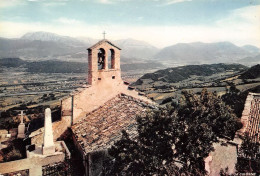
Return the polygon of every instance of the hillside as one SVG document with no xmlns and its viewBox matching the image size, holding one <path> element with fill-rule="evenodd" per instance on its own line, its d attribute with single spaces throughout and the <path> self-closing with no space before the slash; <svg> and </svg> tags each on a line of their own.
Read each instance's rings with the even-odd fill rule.
<svg viewBox="0 0 260 176">
<path fill-rule="evenodd" d="M 259 64 L 257 65 L 256 65 L 250 68 L 245 72 L 242 74 L 241 74 L 239 78 L 242 79 L 253 79 L 260 78 L 260 64 Z"/>
<path fill-rule="evenodd" d="M 198 94 L 203 88 L 207 88 L 207 90 L 212 92 L 216 92 L 219 97 L 227 93 L 228 88 L 232 85 L 235 85 L 238 90 L 242 92 L 246 92 L 250 91 L 255 92 L 259 92 L 260 80 L 260 65 L 256 65 L 250 68 L 243 65 L 235 64 L 213 64 L 209 65 L 191 65 L 172 68 L 165 69 L 156 71 L 152 73 L 146 74 L 140 78 L 134 83 L 131 85 L 140 91 L 144 92 L 146 96 L 152 99 L 158 103 L 176 102 L 180 98 L 182 90 L 191 91 Z"/>
<path fill-rule="evenodd" d="M 251 57 L 247 57 L 239 60 L 236 62 L 244 65 L 254 66 L 252 65 L 255 65 L 260 64 L 260 53 L 259 55 Z"/>
<path fill-rule="evenodd" d="M 170 60 L 177 63 L 192 63 L 196 64 L 207 63 L 231 63 L 239 59 L 250 56 L 254 55 L 254 54 L 229 42 L 207 43 L 195 42 L 197 43 L 181 43 L 167 47 L 164 48 L 154 56 L 155 61 L 156 60 L 161 60 L 168 61 Z"/>
<path fill-rule="evenodd" d="M 192 77 L 193 76 L 210 76 L 217 73 L 226 72 L 231 70 L 234 71 L 242 71 L 246 69 L 247 67 L 242 65 L 236 64 L 229 64 L 231 65 L 223 64 L 214 64 L 210 65 L 190 65 L 173 68 L 168 68 L 163 70 L 159 70 L 153 73 L 149 73 L 144 75 L 133 84 L 134 85 L 141 85 L 143 82 L 143 80 L 148 79 L 152 82 L 160 81 L 170 83 L 175 83 Z"/>
<path fill-rule="evenodd" d="M 252 45 L 246 45 L 242 46 L 242 48 L 250 52 L 255 53 L 260 53 L 260 49 Z"/>
<path fill-rule="evenodd" d="M 18 67 L 22 65 L 27 63 L 27 62 L 19 58 L 3 58 L 5 59 L 0 59 L 0 68 L 1 66 L 8 67 Z"/>
<path fill-rule="evenodd" d="M 145 42 L 132 39 L 125 39 L 121 40 L 117 40 L 113 42 L 122 49 L 121 52 L 122 56 L 126 56 L 130 58 L 136 58 L 149 59 L 153 58 L 153 57 L 159 50 L 159 49 Z"/>
</svg>

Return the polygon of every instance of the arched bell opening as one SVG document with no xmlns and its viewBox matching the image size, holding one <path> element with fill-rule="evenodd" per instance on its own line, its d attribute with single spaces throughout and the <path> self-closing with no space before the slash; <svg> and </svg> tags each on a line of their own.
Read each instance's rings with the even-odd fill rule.
<svg viewBox="0 0 260 176">
<path fill-rule="evenodd" d="M 110 54 L 109 59 L 110 57 L 109 62 L 109 69 L 115 69 L 115 53 L 114 49 L 110 49 Z"/>
<path fill-rule="evenodd" d="M 104 49 L 102 48 L 100 48 L 98 54 L 98 70 L 106 69 L 105 68 L 105 62 L 106 54 Z"/>
</svg>

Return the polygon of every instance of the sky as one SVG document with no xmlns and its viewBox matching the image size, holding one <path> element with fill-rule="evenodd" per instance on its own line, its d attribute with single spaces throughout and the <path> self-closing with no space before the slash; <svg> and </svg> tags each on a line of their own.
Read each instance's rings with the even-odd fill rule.
<svg viewBox="0 0 260 176">
<path fill-rule="evenodd" d="M 0 37 L 11 38 L 18 38 L 28 32 L 44 31 L 72 37 L 89 37 L 97 39 L 102 39 L 102 32 L 106 31 L 106 38 L 110 40 L 114 40 L 130 38 L 145 41 L 159 48 L 179 43 L 200 42 L 216 42 L 229 41 L 239 46 L 250 44 L 260 47 L 260 0 L 0 0 Z"/>
</svg>

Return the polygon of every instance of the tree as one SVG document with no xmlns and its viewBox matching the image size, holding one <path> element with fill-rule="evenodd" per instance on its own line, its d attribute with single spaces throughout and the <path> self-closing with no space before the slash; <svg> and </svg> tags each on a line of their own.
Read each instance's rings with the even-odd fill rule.
<svg viewBox="0 0 260 176">
<path fill-rule="evenodd" d="M 240 92 L 239 88 L 238 90 L 234 84 L 231 84 L 230 89 L 229 87 L 228 92 L 221 97 L 223 101 L 233 109 L 235 114 L 240 118 L 242 115 L 242 114 L 244 107 L 245 101 L 248 94 L 248 91 L 242 92 Z"/>
<path fill-rule="evenodd" d="M 251 138 L 248 133 L 245 133 L 245 134 L 242 139 L 243 139 L 241 146 L 239 149 L 239 154 L 238 161 L 236 165 L 236 169 L 240 172 L 247 173 L 260 173 L 260 159 L 258 151 L 260 146 L 259 142 L 254 141 L 252 136 Z"/>
<path fill-rule="evenodd" d="M 241 127 L 237 118 L 232 112 L 232 110 L 228 107 L 217 97 L 215 93 L 211 93 L 204 89 L 199 96 L 188 92 L 183 92 L 183 96 L 180 101 L 179 105 L 174 105 L 148 112 L 145 117 L 137 117 L 137 124 L 138 134 L 136 138 L 132 138 L 125 132 L 123 132 L 122 139 L 115 143 L 108 152 L 114 159 L 113 175 L 177 175 L 181 174 L 192 175 L 206 175 L 204 163 L 204 159 L 208 156 L 210 152 L 214 150 L 213 143 L 218 141 L 219 138 L 232 138 L 237 130 Z"/>
</svg>

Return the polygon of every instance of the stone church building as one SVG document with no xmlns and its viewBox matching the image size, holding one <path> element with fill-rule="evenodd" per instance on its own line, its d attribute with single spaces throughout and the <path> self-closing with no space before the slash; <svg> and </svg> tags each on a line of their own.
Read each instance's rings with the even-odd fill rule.
<svg viewBox="0 0 260 176">
<path fill-rule="evenodd" d="M 99 175 L 103 162 L 107 155 L 107 150 L 113 143 L 121 138 L 121 132 L 124 128 L 133 138 L 137 134 L 136 130 L 135 119 L 138 114 L 141 115 L 148 109 L 155 108 L 156 104 L 149 99 L 141 95 L 128 85 L 128 83 L 123 81 L 121 77 L 120 60 L 120 48 L 116 46 L 109 41 L 104 39 L 99 42 L 88 49 L 88 81 L 89 85 L 82 89 L 73 93 L 72 95 L 62 101 L 62 118 L 72 130 L 75 145 L 81 154 L 83 163 L 85 167 L 85 175 Z"/>
</svg>

